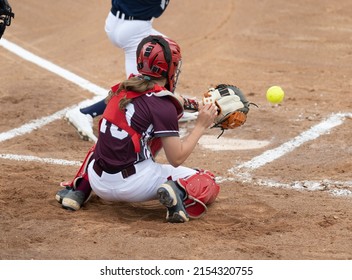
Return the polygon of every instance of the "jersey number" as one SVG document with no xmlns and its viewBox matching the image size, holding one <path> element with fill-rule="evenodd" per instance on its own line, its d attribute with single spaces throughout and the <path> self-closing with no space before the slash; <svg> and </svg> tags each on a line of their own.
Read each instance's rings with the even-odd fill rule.
<svg viewBox="0 0 352 280">
<path fill-rule="evenodd" d="M 118 139 L 121 140 L 129 136 L 129 134 L 124 130 L 113 124 L 111 124 L 110 129 L 110 133 L 112 136 L 113 137 Z M 126 108 L 126 118 L 128 125 L 131 125 L 131 119 L 135 111 L 134 106 L 131 102 Z M 100 127 L 100 132 L 102 133 L 106 133 L 107 126 L 106 123 L 106 119 L 102 119 L 102 121 Z"/>
</svg>

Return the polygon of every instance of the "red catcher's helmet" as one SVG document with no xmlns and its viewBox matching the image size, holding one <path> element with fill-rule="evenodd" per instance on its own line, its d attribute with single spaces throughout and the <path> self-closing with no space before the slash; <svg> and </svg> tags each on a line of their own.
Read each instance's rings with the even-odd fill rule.
<svg viewBox="0 0 352 280">
<path fill-rule="evenodd" d="M 165 86 L 169 91 L 174 92 L 177 82 L 178 76 L 180 72 L 181 62 L 181 54 L 179 45 L 174 41 L 168 38 L 161 36 L 156 35 L 152 35 L 143 39 L 139 44 L 137 48 L 137 68 L 139 73 L 152 77 L 160 78 L 163 77 L 167 79 L 167 82 Z"/>
</svg>

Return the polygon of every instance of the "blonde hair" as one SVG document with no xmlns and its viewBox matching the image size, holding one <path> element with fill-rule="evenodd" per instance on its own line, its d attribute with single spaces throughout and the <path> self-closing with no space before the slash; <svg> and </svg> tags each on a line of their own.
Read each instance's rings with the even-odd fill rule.
<svg viewBox="0 0 352 280">
<path fill-rule="evenodd" d="M 123 91 L 131 91 L 135 92 L 140 93 L 144 92 L 153 88 L 158 79 L 157 79 L 153 77 L 152 78 L 148 76 L 135 76 L 120 83 L 120 85 L 117 91 L 115 92 L 114 93 L 111 89 L 108 94 L 108 95 L 105 100 L 106 104 L 110 101 L 113 96 L 118 95 Z M 119 104 L 119 107 L 121 110 L 125 108 L 130 103 L 132 99 L 129 99 L 125 97 L 123 98 L 122 98 Z"/>
</svg>

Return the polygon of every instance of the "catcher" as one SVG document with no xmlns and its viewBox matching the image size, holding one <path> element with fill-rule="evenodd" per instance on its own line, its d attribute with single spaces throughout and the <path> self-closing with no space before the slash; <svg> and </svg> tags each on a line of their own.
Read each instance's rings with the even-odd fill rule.
<svg viewBox="0 0 352 280">
<path fill-rule="evenodd" d="M 179 99 L 174 94 L 181 64 L 181 54 L 179 45 L 172 40 L 161 36 L 149 36 L 142 40 L 137 49 L 137 59 L 139 75 L 130 78 L 112 87 L 108 97 L 107 107 L 100 122 L 100 134 L 97 142 L 88 153 L 80 169 L 73 180 L 62 190 L 57 193 L 56 198 L 66 209 L 77 210 L 88 200 L 92 190 L 101 198 L 110 201 L 140 202 L 158 199 L 167 209 L 166 220 L 173 223 L 187 222 L 191 218 L 199 218 L 206 213 L 208 205 L 214 202 L 221 188 L 215 181 L 215 176 L 209 171 L 180 166 L 191 154 L 199 139 L 214 122 L 216 127 L 221 123 L 228 122 L 230 107 L 246 115 L 245 104 L 240 108 L 241 98 L 236 94 L 238 90 L 231 86 L 220 85 L 205 95 L 200 105 L 193 100 Z M 178 120 L 182 116 L 184 109 L 199 111 L 195 126 L 188 136 L 181 140 L 179 136 Z M 156 163 L 154 159 L 162 147 L 169 164 Z M 241 113 L 241 118 L 235 125 L 242 125 L 245 121 Z M 225 105 L 221 98 L 229 99 Z M 236 127 L 229 124 L 229 128 Z"/>
<path fill-rule="evenodd" d="M 7 0 L 0 0 L 0 40 L 7 26 L 10 26 L 11 22 L 11 18 L 14 18 L 14 14 L 12 11 L 12 9 Z"/>
</svg>

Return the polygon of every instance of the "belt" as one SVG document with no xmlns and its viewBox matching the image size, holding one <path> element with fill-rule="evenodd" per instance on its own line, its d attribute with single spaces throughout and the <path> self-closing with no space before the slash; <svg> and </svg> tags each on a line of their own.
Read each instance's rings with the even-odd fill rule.
<svg viewBox="0 0 352 280">
<path fill-rule="evenodd" d="M 136 173 L 136 170 L 134 165 L 129 166 L 126 168 L 121 170 L 115 171 L 107 171 L 102 168 L 97 162 L 94 162 L 93 167 L 93 169 L 99 177 L 101 177 L 103 171 L 109 174 L 116 174 L 121 172 L 121 174 L 124 179 L 127 178 Z"/>
<path fill-rule="evenodd" d="M 115 17 L 116 15 L 119 19 L 130 20 L 137 20 L 148 21 L 152 19 L 152 17 L 146 18 L 137 17 L 133 16 L 130 16 L 122 12 L 116 8 L 114 7 L 111 8 L 111 12 Z"/>
</svg>

